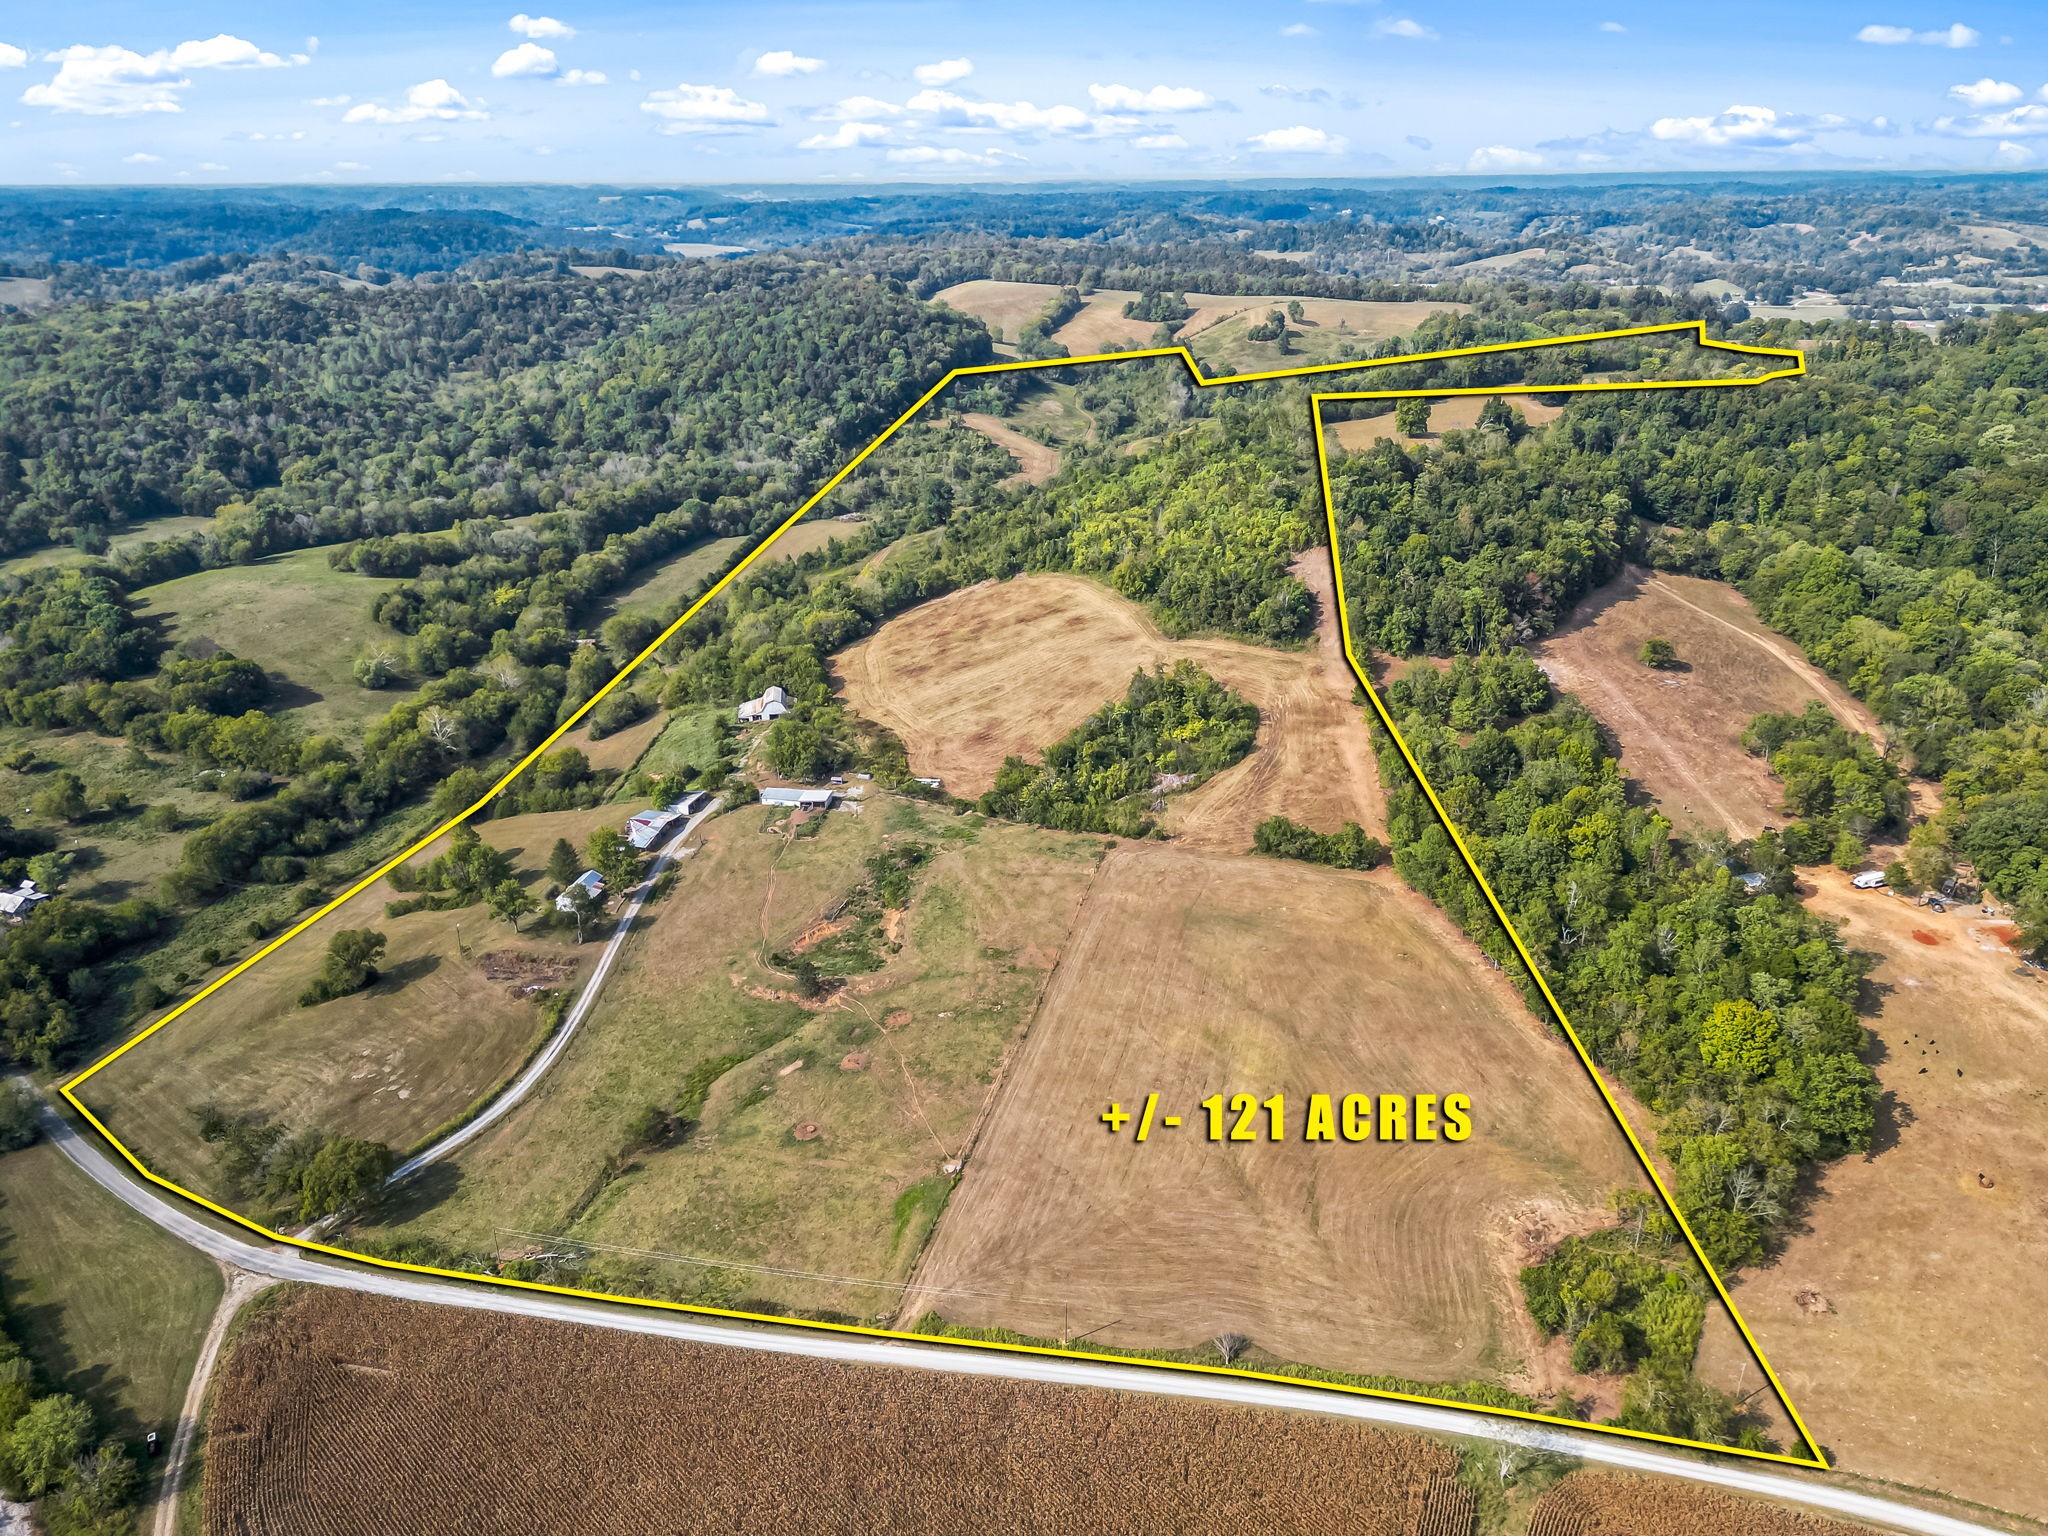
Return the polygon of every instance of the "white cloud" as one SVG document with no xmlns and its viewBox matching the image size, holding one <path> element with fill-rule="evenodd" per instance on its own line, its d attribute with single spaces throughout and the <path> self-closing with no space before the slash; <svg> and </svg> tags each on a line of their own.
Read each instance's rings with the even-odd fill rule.
<svg viewBox="0 0 2048 1536">
<path fill-rule="evenodd" d="M 497 78 L 518 77 L 553 77 L 560 71 L 557 57 L 553 51 L 536 43 L 527 42 L 505 51 L 496 59 L 491 68 L 492 75 Z"/>
<path fill-rule="evenodd" d="M 353 100 L 351 95 L 345 93 L 337 95 L 308 99 L 306 104 L 315 107 L 327 107 L 347 105 Z"/>
<path fill-rule="evenodd" d="M 887 160 L 901 164 L 981 165 L 991 166 L 1009 162 L 1022 162 L 1022 156 L 995 149 L 977 153 L 953 147 L 911 146 L 887 151 Z"/>
<path fill-rule="evenodd" d="M 1981 39 L 1981 34 L 1966 25 L 1956 23 L 1944 30 L 1914 32 L 1911 28 L 1873 24 L 1863 27 L 1856 35 L 1856 40 L 1868 44 L 1891 46 L 1913 44 L 1960 49 L 1976 46 Z"/>
<path fill-rule="evenodd" d="M 856 96 L 842 99 L 834 104 L 817 109 L 809 115 L 815 121 L 865 120 L 874 118 L 900 116 L 904 110 L 902 106 L 868 96 Z"/>
<path fill-rule="evenodd" d="M 222 33 L 210 39 L 183 42 L 172 48 L 141 54 L 120 46 L 73 45 L 44 56 L 60 68 L 49 82 L 31 86 L 20 98 L 25 104 L 46 107 L 54 111 L 113 116 L 181 111 L 177 95 L 192 85 L 186 71 L 204 69 L 277 68 L 303 61 L 303 56 L 290 60 L 263 50 L 243 39 Z"/>
<path fill-rule="evenodd" d="M 1540 154 L 1505 145 L 1492 145 L 1475 150 L 1468 159 L 1467 169 L 1474 172 L 1488 172 L 1508 170 L 1527 170 L 1539 168 L 1546 164 L 1545 158 Z"/>
<path fill-rule="evenodd" d="M 1806 128 L 1789 120 L 1783 120 L 1770 108 L 1737 104 L 1714 116 L 1657 119 L 1651 126 L 1652 137 L 1666 142 L 1689 143 L 1716 148 L 1737 147 L 1766 148 L 1784 147 L 1806 142 L 1811 136 Z"/>
<path fill-rule="evenodd" d="M 511 30 L 531 39 L 568 40 L 576 35 L 575 29 L 551 17 L 545 16 L 534 17 L 522 12 L 510 18 L 508 25 Z"/>
<path fill-rule="evenodd" d="M 122 163 L 136 165 L 161 163 L 162 156 L 144 151 L 137 151 L 122 157 Z"/>
<path fill-rule="evenodd" d="M 1993 154 L 1994 163 L 2009 166 L 2019 166 L 2031 163 L 2035 158 L 2034 151 L 2027 146 L 2009 140 L 2000 142 Z"/>
<path fill-rule="evenodd" d="M 735 132 L 770 123 L 766 105 L 742 98 L 729 88 L 683 83 L 672 89 L 653 90 L 640 105 L 641 110 L 662 120 L 660 131 L 667 134 Z"/>
<path fill-rule="evenodd" d="M 197 169 L 207 172 L 221 172 L 230 169 L 226 164 L 216 162 L 205 161 L 198 164 Z"/>
<path fill-rule="evenodd" d="M 572 68 L 559 75 L 557 83 L 562 86 L 572 87 L 583 86 L 601 86 L 608 83 L 608 77 L 604 72 Z"/>
<path fill-rule="evenodd" d="M 1320 35 L 1319 30 L 1309 24 L 1297 22 L 1280 29 L 1283 37 L 1300 38 L 1312 37 Z"/>
<path fill-rule="evenodd" d="M 1346 140 L 1340 136 L 1332 136 L 1322 129 L 1304 125 L 1297 125 L 1256 134 L 1246 141 L 1249 147 L 1259 152 L 1299 154 L 1308 153 L 1337 154 L 1345 148 Z"/>
<path fill-rule="evenodd" d="M 942 86 L 967 77 L 973 72 L 972 62 L 965 57 L 916 66 L 912 71 L 917 83 L 930 87 Z"/>
<path fill-rule="evenodd" d="M 1414 40 L 1437 40 L 1439 36 L 1435 31 L 1409 18 L 1387 18 L 1376 23 L 1372 29 L 1375 35 L 1397 37 Z"/>
<path fill-rule="evenodd" d="M 1087 131 L 1108 124 L 1075 106 L 1060 104 L 1042 108 L 1029 101 L 1010 103 L 972 101 L 945 90 L 923 90 L 905 103 L 910 112 L 933 116 L 941 126 L 990 128 L 1009 133 L 1040 131 L 1064 133 Z"/>
<path fill-rule="evenodd" d="M 1184 149 L 1188 147 L 1186 140 L 1177 133 L 1160 134 L 1139 136 L 1132 141 L 1134 147 L 1144 150 L 1159 151 Z"/>
<path fill-rule="evenodd" d="M 775 77 L 814 73 L 826 66 L 823 59 L 801 56 L 789 50 L 777 50 L 760 55 L 753 67 L 753 73 L 758 76 L 771 76 Z"/>
<path fill-rule="evenodd" d="M 433 79 L 409 88 L 404 106 L 394 108 L 367 102 L 351 107 L 342 119 L 344 123 L 401 124 L 429 121 L 483 120 L 489 116 L 482 103 L 471 101 L 444 79 Z"/>
<path fill-rule="evenodd" d="M 25 67 L 28 57 L 26 51 L 15 45 L 0 43 L 0 68 L 14 68 Z"/>
<path fill-rule="evenodd" d="M 849 120 L 841 122 L 834 132 L 815 134 L 799 142 L 798 148 L 814 150 L 829 150 L 861 148 L 885 141 L 894 130 L 886 125 Z"/>
<path fill-rule="evenodd" d="M 1934 132 L 1952 137 L 2010 139 L 2048 134 L 2048 107 L 2037 105 L 2020 105 L 2006 111 L 1961 118 L 1947 117 L 1936 118 L 1932 126 Z"/>
<path fill-rule="evenodd" d="M 1625 25 L 1614 21 L 1604 21 L 1598 24 L 1598 30 L 1609 33 L 1624 33 L 1628 30 Z"/>
<path fill-rule="evenodd" d="M 1106 85 L 1092 84 L 1087 89 L 1097 108 L 1104 111 L 1119 111 L 1137 113 L 1168 113 L 1206 110 L 1216 105 L 1215 99 L 1199 89 L 1159 85 L 1143 90 L 1119 84 Z"/>
<path fill-rule="evenodd" d="M 1951 97 L 1979 110 L 2012 104 L 2021 100 L 2024 95 L 2023 90 L 2015 84 L 1999 81 L 1987 76 L 1972 84 L 1959 84 L 1951 87 L 1948 93 Z"/>
<path fill-rule="evenodd" d="M 350 160 L 337 161 L 333 167 L 335 170 L 352 172 L 370 169 L 367 164 Z"/>
</svg>

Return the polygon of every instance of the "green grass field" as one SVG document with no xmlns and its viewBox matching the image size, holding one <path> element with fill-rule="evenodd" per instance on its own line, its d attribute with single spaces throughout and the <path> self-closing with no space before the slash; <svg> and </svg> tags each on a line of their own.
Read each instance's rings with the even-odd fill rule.
<svg viewBox="0 0 2048 1536">
<path fill-rule="evenodd" d="M 109 539 L 109 552 L 118 553 L 144 545 L 204 531 L 212 526 L 212 518 L 178 516 L 145 521 Z M 0 575 L 12 574 L 45 566 L 78 566 L 91 557 L 71 546 L 49 546 L 0 561 Z"/>
<path fill-rule="evenodd" d="M 834 814 L 815 838 L 765 834 L 757 807 L 719 819 L 613 977 L 605 999 L 560 1064 L 548 1090 L 459 1157 L 438 1189 L 427 1179 L 379 1237 L 428 1235 L 463 1248 L 516 1249 L 530 1232 L 600 1245 L 588 1279 L 604 1287 L 711 1301 L 747 1300 L 872 1317 L 887 1315 L 951 1185 L 939 1165 L 960 1153 L 1005 1051 L 1020 1029 L 1092 871 L 1100 840 L 985 823 L 907 801 L 876 798 L 857 816 Z M 766 957 L 788 946 L 831 946 L 817 919 L 864 879 L 864 860 L 879 847 L 914 839 L 938 848 L 906 913 L 869 938 L 884 959 L 822 1006 L 800 1007 Z M 673 1110 L 681 1099 L 696 1128 L 677 1142 L 620 1159 L 635 1120 L 650 1104 Z"/>
<path fill-rule="evenodd" d="M 329 567 L 326 550 L 316 548 L 191 575 L 137 590 L 133 600 L 138 617 L 163 621 L 165 637 L 174 644 L 208 640 L 237 656 L 257 662 L 285 682 L 274 705 L 311 733 L 357 734 L 392 706 L 398 690 L 368 691 L 354 682 L 350 669 L 359 649 L 372 640 L 389 644 L 395 637 L 370 619 L 370 604 L 378 594 L 399 584 L 395 578 L 371 578 Z"/>
<path fill-rule="evenodd" d="M 106 1423 L 124 1435 L 137 1436 L 148 1429 L 168 1430 L 175 1420 L 199 1346 L 223 1290 L 220 1272 L 203 1255 L 166 1235 L 103 1192 L 47 1142 L 0 1157 L 0 1281 L 13 1325 L 32 1355 L 60 1388 L 88 1400 Z"/>
</svg>

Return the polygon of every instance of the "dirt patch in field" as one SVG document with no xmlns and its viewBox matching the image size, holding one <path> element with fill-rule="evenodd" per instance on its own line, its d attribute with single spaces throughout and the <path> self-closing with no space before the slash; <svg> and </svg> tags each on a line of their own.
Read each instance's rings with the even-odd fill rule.
<svg viewBox="0 0 2048 1536">
<path fill-rule="evenodd" d="M 507 985 L 512 995 L 522 997 L 560 985 L 576 973 L 577 961 L 572 957 L 505 950 L 491 952 L 477 957 L 478 970 L 486 981 Z"/>
<path fill-rule="evenodd" d="M 1940 915 L 1883 892 L 1856 892 L 1839 871 L 1812 873 L 1807 906 L 1842 923 L 1847 944 L 1882 957 L 1873 975 L 1875 1068 L 1883 1094 L 1875 1152 L 1833 1164 L 1822 1177 L 1804 1228 L 1772 1266 L 1744 1274 L 1735 1298 L 1801 1411 L 1846 1470 L 1941 1491 L 2036 1518 L 2048 1515 L 2048 1463 L 2041 1458 L 2038 1404 L 2045 1378 L 2039 1321 L 2048 1311 L 2048 993 L 2039 973 L 2020 973 L 2011 954 L 1963 941 L 1971 922 L 1964 911 Z M 1944 942 L 1930 947 L 1916 936 L 1929 931 Z"/>
<path fill-rule="evenodd" d="M 984 435 L 1015 458 L 1019 466 L 1017 473 L 1007 478 L 1004 483 L 1042 484 L 1058 472 L 1062 457 L 1057 449 L 1025 436 L 995 417 L 982 413 L 966 413 L 960 418 L 963 424 Z"/>
<path fill-rule="evenodd" d="M 250 1323 L 224 1362 L 210 1427 L 203 1521 L 209 1536 L 353 1536 L 362 1531 L 461 1531 L 476 1536 L 636 1536 L 655 1530 L 726 1536 L 770 1531 L 922 1536 L 1061 1536 L 1079 1530 L 1213 1536 L 1252 1530 L 1282 1536 L 1341 1530 L 1361 1536 L 1406 1536 L 1455 1484 L 1456 1455 L 1447 1445 L 1343 1420 L 1121 1393 L 756 1354 L 535 1319 L 514 1318 L 308 1289 Z"/>
<path fill-rule="evenodd" d="M 1263 713 L 1257 746 L 1250 756 L 1190 794 L 1170 798 L 1163 825 L 1188 845 L 1244 852 L 1257 820 L 1280 811 L 1326 832 L 1351 819 L 1375 831 L 1385 826 L 1369 733 L 1335 644 L 1326 557 L 1311 551 L 1297 568 L 1317 593 L 1324 629 L 1319 651 L 1282 651 L 1222 640 L 1175 641 L 1160 633 L 1142 609 L 1093 581 L 1067 575 L 1033 575 L 956 592 L 903 614 L 836 660 L 842 690 L 855 711 L 890 727 L 905 741 L 914 773 L 940 777 L 951 792 L 970 797 L 988 790 L 1005 756 L 1035 757 L 1103 704 L 1124 694 L 1134 670 L 1187 656 L 1256 703 Z"/>
<path fill-rule="evenodd" d="M 1527 1528 L 1529 1536 L 1697 1536 L 1708 1531 L 1718 1536 L 1873 1536 L 1869 1529 L 1670 1478 L 1654 1478 L 1581 1470 L 1546 1492 L 1533 1507 Z"/>
<path fill-rule="evenodd" d="M 1559 687 L 1576 693 L 1619 739 L 1622 770 L 1645 788 L 1680 829 L 1722 831 L 1741 839 L 1786 820 L 1767 762 L 1744 752 L 1739 738 L 1755 714 L 1800 711 L 1813 699 L 1824 700 L 1846 727 L 1883 739 L 1868 711 L 1803 657 L 1793 643 L 1767 630 L 1741 595 L 1725 584 L 1633 568 L 1584 602 L 1557 634 L 1534 647 L 1536 657 Z M 1672 642 L 1679 662 L 1673 669 L 1652 669 L 1637 659 L 1644 640 L 1656 636 Z"/>
<path fill-rule="evenodd" d="M 1626 1145 L 1562 1043 L 1541 1030 L 1508 988 L 1440 930 L 1441 917 L 1390 876 L 1361 877 L 1273 861 L 1129 844 L 1107 857 L 1004 1092 L 927 1254 L 904 1318 L 932 1309 L 956 1322 L 1055 1336 L 1082 1331 L 1123 1346 L 1184 1347 L 1233 1331 L 1280 1358 L 1443 1381 L 1533 1360 L 1540 1347 L 1510 1278 L 1514 1221 L 1538 1202 L 1554 1231 L 1575 1230 L 1603 1206 L 1609 1190 L 1643 1182 Z M 1469 1093 L 1476 1109 L 1473 1139 L 1463 1144 L 1329 1144 L 1210 1144 L 1200 1100 L 1215 1092 L 1283 1093 L 1297 1107 L 1313 1092 Z M 1098 1117 L 1113 1098 L 1133 1108 L 1153 1092 L 1184 1124 L 1155 1130 L 1145 1147 L 1106 1132 Z"/>
<path fill-rule="evenodd" d="M 1324 430 L 1325 440 L 1345 451 L 1360 451 L 1381 440 L 1393 439 L 1407 446 L 1435 441 L 1446 431 L 1475 429 L 1486 400 L 1482 397 L 1454 397 L 1431 402 L 1430 433 L 1416 438 L 1396 432 L 1396 415 L 1391 411 L 1383 415 L 1327 424 Z M 1544 404 L 1530 396 L 1506 396 L 1509 405 L 1532 427 L 1547 425 L 1563 414 L 1561 407 Z"/>
</svg>

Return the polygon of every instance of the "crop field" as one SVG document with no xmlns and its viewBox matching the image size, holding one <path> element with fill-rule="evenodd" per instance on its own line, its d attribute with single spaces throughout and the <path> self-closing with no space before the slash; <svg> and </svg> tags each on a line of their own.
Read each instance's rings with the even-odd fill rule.
<svg viewBox="0 0 2048 1536">
<path fill-rule="evenodd" d="M 55 1388 L 84 1397 L 117 1433 L 137 1437 L 150 1428 L 167 1429 L 175 1420 L 199 1346 L 222 1292 L 221 1274 L 210 1260 L 134 1213 L 100 1188 L 48 1142 L 0 1156 L 0 1268 L 7 1311 L 18 1338 L 48 1373 Z"/>
<path fill-rule="evenodd" d="M 1251 1530 L 1285 1536 L 1340 1530 L 1360 1536 L 1470 1536 L 1471 1509 L 1456 1481 L 1457 1454 L 1439 1442 L 1346 1422 L 1146 1396 L 813 1361 L 307 1289 L 252 1323 L 223 1362 L 211 1428 L 204 1525 L 207 1536 L 347 1536 L 367 1530 L 625 1536 L 658 1530 L 717 1536 L 773 1530 L 908 1536 L 1063 1536 L 1080 1529 L 1116 1536 L 1215 1536 Z M 507 1411 L 519 1404 L 546 1404 L 546 1413 Z"/>
<path fill-rule="evenodd" d="M 1058 472 L 1062 460 L 1059 450 L 1023 435 L 997 418 L 983 413 L 966 413 L 961 418 L 963 424 L 987 437 L 1014 457 L 1020 468 L 1009 480 L 1031 484 L 1041 484 Z"/>
<path fill-rule="evenodd" d="M 1539 662 L 1559 686 L 1575 693 L 1618 737 L 1622 770 L 1657 799 L 1660 809 L 1682 829 L 1747 837 L 1782 821 L 1781 797 L 1765 761 L 1744 752 L 1739 738 L 1753 716 L 1768 711 L 1800 711 L 1812 699 L 1824 699 L 1846 727 L 1883 739 L 1868 711 L 1802 656 L 1794 644 L 1768 631 L 1738 592 L 1720 582 L 1633 569 L 1583 602 L 1556 634 L 1533 647 Z M 1654 635 L 1673 642 L 1678 666 L 1654 670 L 1637 659 L 1642 643 Z"/>
<path fill-rule="evenodd" d="M 168 641 L 193 645 L 204 641 L 263 666 L 279 687 L 271 711 L 283 711 L 310 733 L 356 734 L 391 708 L 396 690 L 368 690 L 357 684 L 350 673 L 353 660 L 366 643 L 388 644 L 392 635 L 371 620 L 370 605 L 379 594 L 399 584 L 396 578 L 374 578 L 331 568 L 321 547 L 202 572 L 136 590 L 132 603 L 139 620 L 158 620 Z"/>
<path fill-rule="evenodd" d="M 886 1318 L 949 1188 L 941 1166 L 963 1154 L 1007 1053 L 1023 1029 L 1093 872 L 1101 843 L 876 797 L 855 814 L 833 814 L 816 837 L 764 833 L 758 806 L 717 819 L 644 933 L 634 938 L 598 1009 L 556 1069 L 547 1091 L 454 1158 L 445 1199 L 430 1187 L 388 1214 L 400 1231 L 496 1252 L 566 1239 L 595 1249 L 603 1284 L 646 1292 Z M 932 849 L 906 907 L 859 920 L 838 911 L 876 851 L 916 843 Z M 794 950 L 844 981 L 807 1003 L 769 957 Z M 633 1144 L 633 1120 L 650 1105 L 681 1114 L 690 1126 L 650 1144 Z"/>
<path fill-rule="evenodd" d="M 1019 1060 L 924 1261 L 905 1316 L 933 1309 L 950 1322 L 1131 1346 L 1181 1348 L 1236 1331 L 1273 1355 L 1342 1369 L 1440 1379 L 1542 1368 L 1514 1281 L 1530 1245 L 1598 1224 L 1609 1191 L 1642 1184 L 1631 1154 L 1560 1040 L 1546 1036 L 1502 979 L 1477 967 L 1442 918 L 1394 881 L 1288 863 L 1129 844 L 1108 855 Z M 1302 1143 L 1217 1145 L 1203 1139 L 1198 1101 L 1215 1092 L 1283 1093 L 1297 1107 L 1312 1092 L 1468 1093 L 1476 1109 L 1472 1139 L 1460 1144 Z M 1151 1092 L 1187 1122 L 1136 1147 L 1098 1121 L 1111 1096 L 1135 1106 Z"/>
<path fill-rule="evenodd" d="M 1526 1536 L 1697 1536 L 1708 1531 L 1717 1536 L 1873 1536 L 1867 1528 L 1669 1478 L 1654 1478 L 1581 1470 L 1548 1490 L 1531 1510 Z"/>
<path fill-rule="evenodd" d="M 1333 672 L 1327 650 L 1281 651 L 1225 640 L 1174 641 L 1161 633 L 1140 607 L 1085 577 L 1028 575 L 951 594 L 898 616 L 836 661 L 843 691 L 855 711 L 893 729 L 905 743 L 914 772 L 940 777 L 953 793 L 973 797 L 989 788 L 1006 755 L 1033 757 L 1127 687 L 1133 670 L 1188 656 L 1261 707 L 1258 746 L 1248 758 L 1170 805 L 1166 826 L 1190 845 L 1245 852 L 1257 821 L 1280 810 L 1323 831 L 1349 820 L 1380 827 L 1383 816 L 1364 715 L 1351 701 L 1351 678 Z M 1301 569 L 1313 573 L 1313 554 Z"/>
<path fill-rule="evenodd" d="M 1325 424 L 1325 440 L 1343 451 L 1359 452 L 1379 441 L 1391 439 L 1408 446 L 1429 441 L 1448 431 L 1475 429 L 1485 398 L 1466 396 L 1431 401 L 1430 436 L 1419 438 L 1406 437 L 1396 431 L 1396 417 L 1392 409 L 1381 415 Z M 1545 404 L 1529 396 L 1504 396 L 1508 404 L 1532 427 L 1544 426 L 1564 414 L 1562 407 Z"/>
<path fill-rule="evenodd" d="M 407 1146 L 435 1130 L 517 1069 L 543 1032 L 539 1011 L 507 984 L 484 976 L 484 956 L 510 951 L 547 957 L 567 968 L 557 986 L 570 990 L 598 946 L 575 946 L 573 932 L 514 933 L 480 906 L 386 917 L 385 904 L 404 895 L 381 880 L 95 1076 L 81 1092 L 99 1115 L 159 1173 L 219 1197 L 210 1149 L 197 1139 L 192 1110 L 211 1101 L 235 1112 L 261 1110 L 292 1129 L 317 1128 Z M 622 820 L 616 806 L 478 822 L 484 840 L 509 853 L 524 883 L 536 886 L 555 838 L 565 836 L 580 848 L 590 831 Z M 361 992 L 310 1008 L 298 1007 L 297 996 L 320 970 L 330 934 L 344 928 L 372 928 L 389 936 L 379 981 Z M 438 844 L 415 861 L 434 858 Z"/>
<path fill-rule="evenodd" d="M 1812 871 L 1808 907 L 1843 924 L 1845 943 L 1881 957 L 1871 979 L 1878 1010 L 1865 1020 L 1879 1041 L 1874 1063 L 1883 1093 L 1875 1152 L 1828 1167 L 1803 1226 L 1773 1265 L 1744 1275 L 1736 1299 L 1793 1396 L 1845 1466 L 2032 1516 L 2048 1518 L 2048 1465 L 2040 1456 L 2041 1319 L 2048 1312 L 2048 1054 L 2048 984 L 2038 972 L 2019 974 L 2000 927 L 1969 906 L 1939 914 L 1883 892 L 1855 892 L 1839 871 Z"/>
</svg>

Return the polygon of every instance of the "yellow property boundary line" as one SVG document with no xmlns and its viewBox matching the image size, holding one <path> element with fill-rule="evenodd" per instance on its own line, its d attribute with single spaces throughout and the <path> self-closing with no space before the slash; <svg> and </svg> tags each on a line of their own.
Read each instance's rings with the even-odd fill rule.
<svg viewBox="0 0 2048 1536">
<path fill-rule="evenodd" d="M 143 1179 L 260 1237 L 292 1248 L 395 1271 L 780 1327 L 794 1327 L 917 1343 L 1064 1358 L 1150 1370 L 1198 1372 L 1440 1407 L 1822 1470 L 1829 1466 L 1590 1055 L 1379 696 L 1352 645 L 1321 406 L 1331 401 L 1749 387 L 1805 374 L 1804 354 L 1797 349 L 1735 344 L 1709 338 L 1704 321 L 1688 321 L 1207 378 L 1186 346 L 953 368 L 834 475 L 588 700 L 469 807 L 398 853 L 145 1029 L 61 1085 L 61 1095 Z M 1152 358 L 1179 357 L 1198 387 L 1215 387 L 1690 331 L 1703 349 L 1790 362 L 1761 375 L 1690 380 L 1398 389 L 1311 394 L 1311 410 L 1346 660 L 1381 724 L 1397 745 L 1609 1110 L 1808 1448 L 1805 1456 L 1745 1449 L 1548 1415 L 1224 1366 L 1142 1359 L 1073 1349 L 932 1336 L 898 1330 L 616 1295 L 378 1258 L 270 1229 L 152 1171 L 81 1101 L 77 1091 L 89 1079 L 487 805 L 854 472 L 870 456 L 956 381 L 970 377 Z"/>
</svg>

